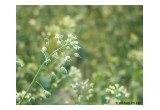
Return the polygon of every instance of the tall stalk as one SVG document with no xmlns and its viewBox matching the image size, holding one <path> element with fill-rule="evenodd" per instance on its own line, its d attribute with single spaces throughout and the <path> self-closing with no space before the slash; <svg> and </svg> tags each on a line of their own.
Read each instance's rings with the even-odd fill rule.
<svg viewBox="0 0 160 110">
<path fill-rule="evenodd" d="M 22 98 L 22 100 L 17 104 L 20 105 L 21 104 L 30 90 L 35 82 L 36 82 L 36 80 L 41 70 L 45 63 L 45 61 L 44 61 L 39 68 L 31 83 L 28 88 L 26 92 Z M 62 45 L 61 47 L 55 50 L 55 51 L 48 55 L 49 56 L 45 58 L 47 59 L 50 58 L 53 53 L 54 55 L 54 53 L 59 51 L 65 46 L 67 45 L 65 44 L 66 45 Z"/>
</svg>

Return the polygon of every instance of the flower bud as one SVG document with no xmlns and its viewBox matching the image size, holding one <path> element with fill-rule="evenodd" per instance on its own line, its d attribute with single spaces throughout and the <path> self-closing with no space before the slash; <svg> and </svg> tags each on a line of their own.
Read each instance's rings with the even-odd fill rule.
<svg viewBox="0 0 160 110">
<path fill-rule="evenodd" d="M 51 93 L 45 90 L 45 94 L 46 98 L 47 98 L 51 97 Z"/>
<path fill-rule="evenodd" d="M 30 98 L 30 102 L 31 104 L 35 103 L 35 98 L 33 97 Z"/>
<path fill-rule="evenodd" d="M 80 102 L 82 102 L 83 98 L 83 95 L 79 95 L 78 100 Z"/>
<path fill-rule="evenodd" d="M 45 42 L 49 42 L 49 40 L 47 37 L 45 38 L 44 39 Z"/>
<path fill-rule="evenodd" d="M 62 66 L 60 69 L 61 69 L 62 74 L 66 75 L 67 73 L 67 72 L 66 68 Z"/>
<path fill-rule="evenodd" d="M 42 51 L 41 49 L 42 53 L 46 53 L 47 49 L 46 47 L 42 47 Z"/>
<path fill-rule="evenodd" d="M 21 63 L 18 61 L 16 61 L 16 67 L 22 67 Z"/>
<path fill-rule="evenodd" d="M 70 65 L 71 61 L 71 57 L 70 56 L 66 56 L 64 60 L 65 60 L 67 65 Z"/>
<path fill-rule="evenodd" d="M 54 71 L 53 73 L 52 71 L 51 76 L 51 80 L 54 81 L 58 78 L 57 77 Z"/>
<path fill-rule="evenodd" d="M 81 56 L 77 53 L 74 53 L 75 58 L 76 57 L 80 57 Z"/>
</svg>

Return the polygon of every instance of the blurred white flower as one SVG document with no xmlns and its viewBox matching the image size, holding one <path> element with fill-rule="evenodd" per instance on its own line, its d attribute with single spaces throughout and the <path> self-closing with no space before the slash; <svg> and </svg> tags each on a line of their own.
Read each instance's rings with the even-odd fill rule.
<svg viewBox="0 0 160 110">
<path fill-rule="evenodd" d="M 77 57 L 81 57 L 78 53 L 74 53 L 74 56 Z"/>
<path fill-rule="evenodd" d="M 105 97 L 105 98 L 107 101 L 111 99 L 109 97 Z"/>
<path fill-rule="evenodd" d="M 116 83 L 115 86 L 117 88 L 119 88 L 119 84 Z"/>
<path fill-rule="evenodd" d="M 29 22 L 30 25 L 35 26 L 36 24 L 36 20 L 34 19 L 30 19 Z"/>
<path fill-rule="evenodd" d="M 62 45 L 60 41 L 58 39 L 57 44 L 60 45 L 61 44 Z"/>
<path fill-rule="evenodd" d="M 68 38 L 72 38 L 74 36 L 71 34 L 72 33 L 68 34 Z"/>
<path fill-rule="evenodd" d="M 66 56 L 64 60 L 66 61 L 71 60 L 71 57 L 70 56 Z"/>
<path fill-rule="evenodd" d="M 79 50 L 81 48 L 77 45 L 76 44 L 73 48 L 76 50 Z"/>
<path fill-rule="evenodd" d="M 109 86 L 110 89 L 115 89 L 115 87 L 110 85 Z"/>
<path fill-rule="evenodd" d="M 42 47 L 42 51 L 41 49 L 42 53 L 46 53 L 47 49 L 46 47 Z"/>
<path fill-rule="evenodd" d="M 58 34 L 56 34 L 55 38 L 59 40 L 62 40 L 63 36 Z"/>
</svg>

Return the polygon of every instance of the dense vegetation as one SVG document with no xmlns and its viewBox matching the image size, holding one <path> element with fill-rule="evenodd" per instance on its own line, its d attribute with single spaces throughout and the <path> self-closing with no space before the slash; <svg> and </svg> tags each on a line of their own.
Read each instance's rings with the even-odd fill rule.
<svg viewBox="0 0 160 110">
<path fill-rule="evenodd" d="M 45 65 L 41 70 L 37 80 L 40 84 L 34 84 L 26 98 L 22 104 L 40 104 L 44 105 L 49 104 L 116 104 L 116 102 L 139 102 L 139 104 L 143 104 L 143 6 L 17 6 L 16 9 L 16 63 L 17 66 L 16 71 L 16 92 L 17 90 L 16 98 L 17 104 L 19 103 L 26 91 L 35 75 L 38 69 L 45 59 L 44 55 L 41 50 L 45 45 L 47 48 L 47 52 L 50 53 L 58 48 L 57 39 L 55 38 L 56 34 L 62 35 L 66 39 L 69 33 L 71 33 L 77 37 L 78 43 L 81 49 L 77 49 L 77 54 L 81 56 L 76 56 L 74 51 L 72 50 L 63 49 L 63 51 L 58 53 L 58 56 L 52 58 L 50 64 Z M 61 66 L 64 66 L 67 72 L 67 76 L 63 77 L 61 70 Z M 56 82 L 50 79 L 54 76 L 50 76 L 53 71 L 57 76 Z M 70 64 L 66 64 L 66 56 L 71 57 Z M 45 95 L 43 88 L 51 94 Z"/>
</svg>

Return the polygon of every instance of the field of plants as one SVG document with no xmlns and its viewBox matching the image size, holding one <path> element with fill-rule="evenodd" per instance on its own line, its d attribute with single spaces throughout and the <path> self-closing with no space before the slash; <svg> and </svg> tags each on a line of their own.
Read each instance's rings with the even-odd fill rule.
<svg viewBox="0 0 160 110">
<path fill-rule="evenodd" d="M 50 5 L 46 6 L 16 6 L 16 104 L 19 105 L 112 105 L 121 104 L 125 105 L 136 104 L 143 105 L 143 6 L 138 5 L 122 6 L 118 5 L 112 6 L 69 6 L 54 6 Z"/>
</svg>

